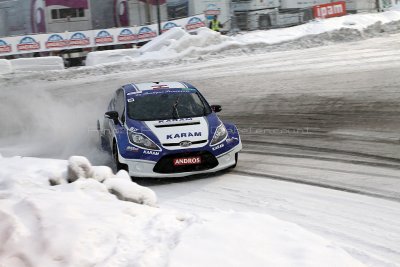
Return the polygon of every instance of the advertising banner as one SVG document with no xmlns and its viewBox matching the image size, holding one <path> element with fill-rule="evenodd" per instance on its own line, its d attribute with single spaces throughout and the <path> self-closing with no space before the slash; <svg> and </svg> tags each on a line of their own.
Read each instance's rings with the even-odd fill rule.
<svg viewBox="0 0 400 267">
<path fill-rule="evenodd" d="M 24 36 L 17 38 L 17 45 L 16 43 L 17 52 L 23 53 L 32 52 L 39 52 L 43 50 L 43 47 L 39 40 L 40 40 L 40 37 L 38 36 L 33 35 L 31 36 Z"/>
<path fill-rule="evenodd" d="M 69 42 L 68 37 L 66 33 L 57 33 L 53 34 L 39 35 L 45 37 L 44 46 L 46 50 L 50 51 L 67 49 L 69 46 Z"/>
<path fill-rule="evenodd" d="M 321 5 L 314 6 L 313 8 L 314 18 L 328 18 L 341 16 L 346 15 L 346 4 L 343 0 L 339 2 L 335 2 Z"/>
<path fill-rule="evenodd" d="M 148 41 L 158 36 L 158 25 L 154 24 L 150 25 L 149 25 L 138 27 L 137 26 L 138 42 L 140 42 Z"/>
<path fill-rule="evenodd" d="M 14 38 L 1 38 L 0 41 L 0 56 L 5 55 L 12 54 L 16 51 L 15 50 Z"/>
<path fill-rule="evenodd" d="M 188 18 L 184 28 L 185 29 L 189 32 L 195 31 L 200 28 L 202 27 L 206 27 L 205 19 L 204 15 L 200 16 L 196 16 Z"/>
<path fill-rule="evenodd" d="M 29 35 L 0 38 L 0 57 L 10 55 L 29 53 L 53 51 L 80 48 L 84 48 L 123 44 L 144 42 L 149 41 L 158 36 L 158 24 L 135 27 L 128 27 L 94 30 L 70 32 Z M 205 27 L 205 14 L 162 23 L 162 33 L 174 27 L 180 27 L 190 32 L 196 31 L 199 27 Z"/>
<path fill-rule="evenodd" d="M 138 36 L 137 29 L 134 27 L 129 27 L 125 28 L 122 28 L 116 29 L 116 38 L 117 36 L 116 42 L 119 44 L 134 43 L 138 42 Z"/>
<path fill-rule="evenodd" d="M 115 29 L 104 29 L 102 30 L 95 30 L 93 31 L 94 41 L 95 46 L 101 46 L 112 45 L 116 44 L 117 40 L 116 36 L 117 34 L 117 30 Z"/>
<path fill-rule="evenodd" d="M 93 35 L 94 37 L 94 31 L 79 31 L 75 32 L 69 32 L 68 35 L 68 41 L 69 47 L 70 49 L 77 48 L 82 48 L 91 47 L 95 46 L 94 40 Z"/>
</svg>

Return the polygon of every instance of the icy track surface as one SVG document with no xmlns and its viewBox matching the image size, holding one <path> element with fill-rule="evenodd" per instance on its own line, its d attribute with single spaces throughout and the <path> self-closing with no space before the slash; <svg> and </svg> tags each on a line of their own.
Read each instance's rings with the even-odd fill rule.
<svg viewBox="0 0 400 267">
<path fill-rule="evenodd" d="M 287 48 L 291 51 L 271 52 L 271 46 L 251 46 L 208 55 L 204 57 L 196 55 L 173 61 L 151 61 L 142 64 L 126 63 L 118 65 L 66 70 L 62 72 L 22 73 L 3 76 L 0 80 L 0 153 L 5 157 L 17 155 L 65 159 L 76 154 L 87 156 L 95 165 L 108 163 L 110 158 L 97 150 L 96 119 L 103 116 L 108 101 L 118 87 L 127 83 L 160 80 L 181 80 L 190 82 L 199 88 L 211 103 L 223 105 L 222 117 L 236 123 L 241 130 L 245 148 L 235 173 L 202 179 L 165 183 L 150 183 L 151 187 L 158 195 L 160 208 L 173 208 L 194 213 L 229 211 L 250 211 L 276 217 L 280 220 L 293 223 L 341 247 L 354 258 L 371 267 L 400 267 L 400 149 L 400 117 L 400 35 L 372 30 L 372 34 L 355 39 L 377 36 L 363 41 L 341 43 L 307 49 L 298 49 L 302 46 L 309 47 L 307 39 L 277 47 L 276 50 Z M 270 178 L 314 185 L 319 187 L 271 180 Z M 176 251 L 184 255 L 188 252 L 178 246 Z M 229 219 L 229 215 L 221 215 L 221 220 Z M 190 245 L 202 245 L 193 241 Z"/>
</svg>

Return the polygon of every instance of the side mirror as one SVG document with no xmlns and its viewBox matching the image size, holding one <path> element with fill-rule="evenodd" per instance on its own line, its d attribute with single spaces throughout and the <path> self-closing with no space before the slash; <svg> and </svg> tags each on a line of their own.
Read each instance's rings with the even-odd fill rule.
<svg viewBox="0 0 400 267">
<path fill-rule="evenodd" d="M 113 120 L 114 124 L 118 124 L 119 122 L 118 118 L 119 116 L 117 111 L 110 111 L 106 112 L 104 116 L 105 116 L 105 118 Z"/>
<path fill-rule="evenodd" d="M 215 113 L 223 111 L 222 110 L 222 106 L 220 105 L 211 105 L 211 108 Z"/>
</svg>

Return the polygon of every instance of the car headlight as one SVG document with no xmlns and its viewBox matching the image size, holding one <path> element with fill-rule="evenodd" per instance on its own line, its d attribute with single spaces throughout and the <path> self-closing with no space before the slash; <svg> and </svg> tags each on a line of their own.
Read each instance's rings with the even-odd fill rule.
<svg viewBox="0 0 400 267">
<path fill-rule="evenodd" d="M 146 136 L 142 134 L 133 132 L 128 132 L 129 141 L 136 146 L 142 148 L 142 149 L 155 150 L 160 150 L 158 146 L 151 140 Z"/>
<path fill-rule="evenodd" d="M 216 130 L 213 138 L 210 145 L 212 146 L 217 144 L 221 142 L 226 138 L 228 133 L 227 132 L 226 128 L 225 128 L 224 124 L 220 124 L 222 125 L 218 126 Z"/>
</svg>

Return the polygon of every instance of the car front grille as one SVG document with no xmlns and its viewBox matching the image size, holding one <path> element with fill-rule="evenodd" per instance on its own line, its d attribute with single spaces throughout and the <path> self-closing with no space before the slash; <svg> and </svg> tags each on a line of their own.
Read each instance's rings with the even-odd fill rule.
<svg viewBox="0 0 400 267">
<path fill-rule="evenodd" d="M 191 172 L 202 171 L 214 168 L 219 165 L 218 161 L 214 155 L 207 151 L 199 151 L 197 152 L 189 152 L 173 154 L 168 155 L 163 157 L 158 161 L 153 170 L 154 172 L 159 173 L 167 174 L 174 173 Z M 174 159 L 181 158 L 195 157 L 200 155 L 201 159 L 201 164 L 191 165 L 178 166 L 174 166 Z"/>
<path fill-rule="evenodd" d="M 165 147 L 180 146 L 181 142 L 177 142 L 179 143 L 163 143 L 162 145 Z M 207 143 L 208 140 L 202 140 L 198 141 L 194 141 L 190 143 L 193 145 Z"/>
</svg>

